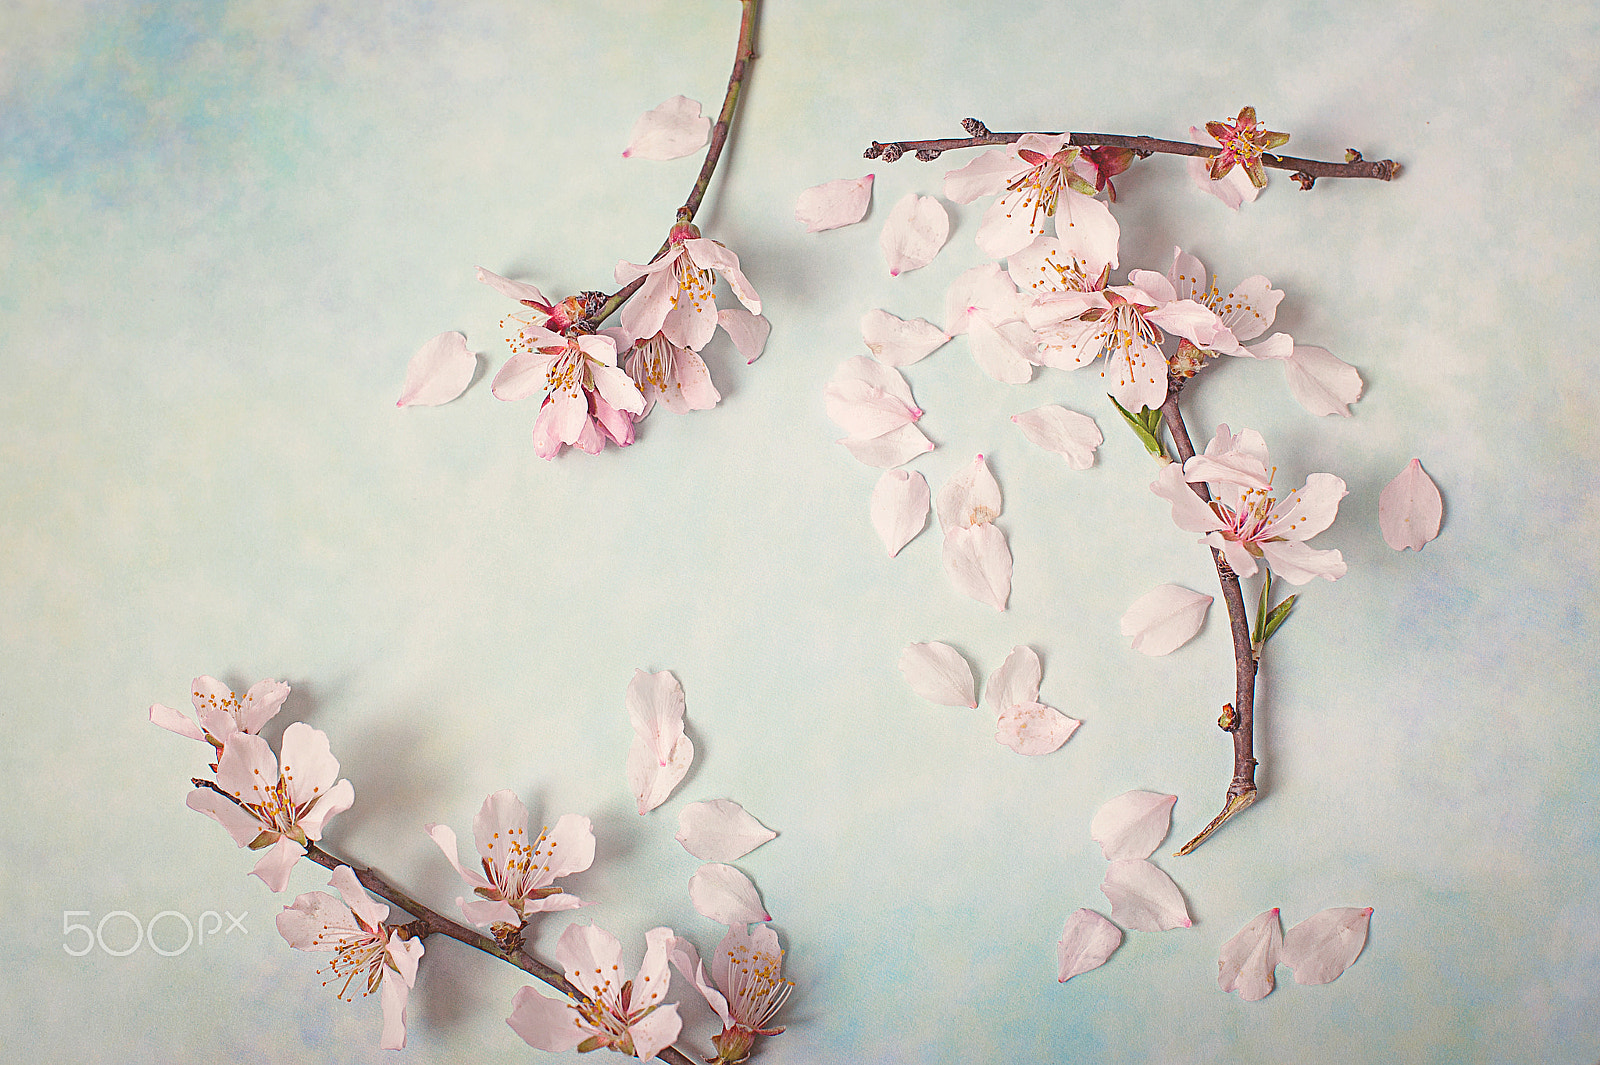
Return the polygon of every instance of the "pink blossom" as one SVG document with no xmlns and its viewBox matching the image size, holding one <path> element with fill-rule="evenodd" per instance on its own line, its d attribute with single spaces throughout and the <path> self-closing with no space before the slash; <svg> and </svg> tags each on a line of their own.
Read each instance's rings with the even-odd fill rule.
<svg viewBox="0 0 1600 1065">
<path fill-rule="evenodd" d="M 188 738 L 207 741 L 219 752 L 230 737 L 237 733 L 256 734 L 280 709 L 290 691 L 289 685 L 277 680 L 263 680 L 257 683 L 241 698 L 223 683 L 207 674 L 192 680 L 191 695 L 196 717 L 192 720 L 178 710 L 156 703 L 149 708 L 150 722 Z"/>
<path fill-rule="evenodd" d="M 517 351 L 500 370 L 492 384 L 492 391 L 500 400 L 517 401 L 547 391 L 534 430 L 535 451 L 541 457 L 551 459 L 567 444 L 591 454 L 599 454 L 607 440 L 626 447 L 634 440 L 633 418 L 643 413 L 646 401 L 632 379 L 617 364 L 616 341 L 610 336 L 591 334 L 563 336 L 539 326 L 525 325 L 512 345 Z"/>
<path fill-rule="evenodd" d="M 761 314 L 761 300 L 740 268 L 737 256 L 722 244 L 701 236 L 697 226 L 682 223 L 671 230 L 668 251 L 645 266 L 619 261 L 615 273 L 616 283 L 625 285 L 644 277 L 644 284 L 621 309 L 621 326 L 631 337 L 648 338 L 661 331 L 673 344 L 699 352 L 711 339 L 719 322 L 712 288 L 717 274 L 727 281 L 735 296 L 752 314 Z"/>
<path fill-rule="evenodd" d="M 693 945 L 679 936 L 672 941 L 671 954 L 673 964 L 691 980 L 725 1027 L 712 1041 L 719 1054 L 710 1065 L 736 1065 L 747 1060 L 758 1036 L 773 1036 L 785 1030 L 770 1023 L 793 991 L 794 983 L 782 977 L 782 952 L 775 932 L 763 923 L 752 934 L 739 927 L 730 928 L 712 959 L 710 979 Z"/>
<path fill-rule="evenodd" d="M 982 196 L 1000 194 L 986 213 L 976 236 L 977 245 L 990 257 L 1003 258 L 1025 247 L 1045 231 L 1046 220 L 1053 219 L 1055 234 L 1075 251 L 1114 262 L 1118 227 L 1105 204 L 1093 198 L 1100 167 L 1080 157 L 1081 149 L 1067 146 L 1068 135 L 1027 134 L 1004 149 L 986 152 L 966 166 L 946 173 L 944 194 L 956 203 L 968 203 Z"/>
<path fill-rule="evenodd" d="M 623 367 L 642 392 L 645 400 L 644 415 L 658 402 L 674 413 L 712 409 L 721 398 L 712 381 L 705 363 L 695 351 L 674 343 L 659 331 L 649 338 L 633 341 L 622 358 Z"/>
</svg>

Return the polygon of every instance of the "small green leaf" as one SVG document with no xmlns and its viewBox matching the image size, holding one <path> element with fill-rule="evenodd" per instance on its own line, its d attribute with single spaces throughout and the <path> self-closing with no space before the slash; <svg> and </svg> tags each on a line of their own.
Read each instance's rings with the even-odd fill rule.
<svg viewBox="0 0 1600 1065">
<path fill-rule="evenodd" d="M 1286 619 L 1293 608 L 1296 596 L 1291 595 L 1278 604 L 1267 616 L 1261 643 L 1264 643 L 1271 638 Z"/>
<path fill-rule="evenodd" d="M 605 1047 L 610 1044 L 600 1036 L 590 1036 L 579 1043 L 575 1050 L 580 1053 L 588 1053 Z"/>
<path fill-rule="evenodd" d="M 1256 620 L 1251 636 L 1252 644 L 1256 647 L 1261 646 L 1265 641 L 1263 630 L 1270 599 L 1271 577 L 1270 570 L 1263 569 L 1264 577 L 1259 598 Z"/>
<path fill-rule="evenodd" d="M 1143 407 L 1138 415 L 1132 414 L 1113 397 L 1108 396 L 1126 422 L 1140 438 L 1149 453 L 1158 458 L 1165 458 L 1166 454 L 1158 435 L 1162 419 L 1161 411 Z"/>
</svg>

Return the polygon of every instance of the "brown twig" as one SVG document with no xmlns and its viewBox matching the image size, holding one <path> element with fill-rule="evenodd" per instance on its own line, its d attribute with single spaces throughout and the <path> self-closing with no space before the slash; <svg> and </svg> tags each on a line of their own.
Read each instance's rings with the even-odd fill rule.
<svg viewBox="0 0 1600 1065">
<path fill-rule="evenodd" d="M 1222 811 L 1197 835 L 1175 853 L 1179 857 L 1192 852 L 1233 815 L 1254 803 L 1258 793 L 1255 777 L 1256 760 L 1253 754 L 1253 710 L 1258 663 L 1257 650 L 1253 644 L 1248 614 L 1239 579 L 1220 551 L 1213 547 L 1212 554 L 1228 615 L 1236 665 L 1236 690 L 1231 714 L 1225 713 L 1221 723 L 1232 738 L 1234 761 L 1233 774 Z M 1161 411 L 1181 463 L 1194 456 L 1195 452 L 1179 407 L 1179 401 L 1184 379 L 1173 377 Z M 1204 482 L 1191 482 L 1190 486 L 1203 501 L 1210 503 L 1209 491 Z"/>
<path fill-rule="evenodd" d="M 1310 189 L 1317 178 L 1365 178 L 1388 181 L 1400 174 L 1401 165 L 1392 160 L 1367 161 L 1356 149 L 1347 149 L 1347 162 L 1336 163 L 1268 153 L 1260 155 L 1263 166 L 1292 171 L 1291 177 L 1304 189 Z M 866 158 L 893 162 L 908 153 L 925 162 L 937 159 L 944 151 L 983 146 L 1013 143 L 1026 134 L 1019 132 L 991 132 L 979 119 L 969 118 L 962 121 L 969 137 L 913 141 L 875 142 L 863 153 Z M 1127 148 L 1144 158 L 1154 154 L 1211 157 L 1221 154 L 1221 147 L 1142 136 L 1073 132 L 1068 135 L 1070 145 L 1085 147 L 1099 146 Z M 1060 136 L 1059 132 L 1045 132 L 1044 136 Z"/>
</svg>

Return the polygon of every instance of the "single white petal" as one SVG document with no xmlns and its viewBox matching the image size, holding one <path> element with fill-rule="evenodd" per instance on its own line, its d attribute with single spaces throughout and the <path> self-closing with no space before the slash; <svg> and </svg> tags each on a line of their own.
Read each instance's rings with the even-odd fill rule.
<svg viewBox="0 0 1600 1065">
<path fill-rule="evenodd" d="M 953 647 L 940 641 L 909 644 L 900 657 L 898 665 L 907 682 L 915 693 L 930 701 L 941 705 L 977 707 L 974 678 L 969 664 Z"/>
<path fill-rule="evenodd" d="M 1009 596 L 1013 561 L 1005 535 L 990 522 L 963 528 L 954 528 L 946 533 L 943 550 L 943 561 L 947 573 L 958 590 L 972 598 L 1003 611 Z"/>
<path fill-rule="evenodd" d="M 1002 506 L 1000 488 L 980 453 L 971 463 L 960 469 L 949 478 L 938 494 L 937 510 L 941 526 L 948 531 L 953 529 L 992 522 L 1000 515 Z"/>
<path fill-rule="evenodd" d="M 307 951 L 332 951 L 339 948 L 337 937 L 325 935 L 329 930 L 356 931 L 358 927 L 350 910 L 338 899 L 321 890 L 299 895 L 276 916 L 275 925 L 280 934 L 292 948 Z"/>
<path fill-rule="evenodd" d="M 513 999 L 513 1009 L 506 1021 L 517 1035 L 534 1048 L 554 1052 L 561 1052 L 573 1049 L 592 1033 L 587 1029 L 580 1026 L 578 1014 L 567 998 L 555 999 L 546 997 L 530 986 L 524 986 L 517 991 Z"/>
<path fill-rule="evenodd" d="M 1112 904 L 1112 918 L 1130 929 L 1141 931 L 1160 931 L 1180 927 L 1190 927 L 1192 923 L 1180 892 L 1169 876 L 1146 860 L 1119 860 L 1111 862 L 1101 889 Z"/>
<path fill-rule="evenodd" d="M 1345 575 L 1347 566 L 1338 550 L 1318 550 L 1298 541 L 1269 541 L 1260 545 L 1265 562 L 1274 575 L 1298 586 L 1318 577 L 1329 580 L 1335 580 Z"/>
<path fill-rule="evenodd" d="M 508 279 L 484 268 L 477 267 L 477 280 L 488 285 L 511 299 L 545 307 L 551 306 L 540 290 L 533 285 Z"/>
<path fill-rule="evenodd" d="M 990 707 L 998 713 L 1008 708 L 1037 702 L 1042 675 L 1042 664 L 1036 652 L 1026 645 L 1019 645 L 1013 649 L 1001 666 L 991 673 L 985 688 L 985 698 Z"/>
<path fill-rule="evenodd" d="M 465 336 L 457 331 L 444 332 L 425 343 L 409 361 L 405 380 L 397 406 L 423 405 L 427 406 L 444 404 L 458 397 L 470 383 L 477 366 L 476 356 L 467 349 Z"/>
<path fill-rule="evenodd" d="M 1061 454 L 1072 469 L 1083 470 L 1092 466 L 1096 449 L 1103 443 L 1103 434 L 1090 416 L 1051 404 L 1017 414 L 1011 419 L 1031 442 L 1047 450 Z"/>
<path fill-rule="evenodd" d="M 1362 381 L 1357 370 L 1321 347 L 1295 345 L 1291 356 L 1283 361 L 1286 378 L 1291 392 L 1304 408 L 1316 415 L 1349 415 L 1348 405 L 1359 399 L 1362 391 Z"/>
<path fill-rule="evenodd" d="M 1065 982 L 1073 977 L 1103 965 L 1122 942 L 1123 933 L 1116 925 L 1098 912 L 1085 908 L 1080 908 L 1068 917 L 1057 947 L 1059 982 Z"/>
<path fill-rule="evenodd" d="M 863 218 L 869 205 L 874 178 L 873 173 L 857 179 L 839 179 L 823 183 L 804 190 L 797 199 L 794 217 L 810 232 L 825 231 L 857 223 Z"/>
<path fill-rule="evenodd" d="M 1166 655 L 1189 641 L 1200 629 L 1213 600 L 1211 596 L 1169 583 L 1161 585 L 1137 599 L 1121 618 L 1121 631 L 1124 636 L 1131 637 L 1133 650 L 1151 656 Z"/>
<path fill-rule="evenodd" d="M 630 1025 L 629 1032 L 634 1045 L 637 1058 L 647 1061 L 653 1059 L 662 1050 L 677 1040 L 681 1030 L 682 1021 L 678 1013 L 678 1003 L 671 1003 L 658 1009 Z"/>
<path fill-rule="evenodd" d="M 1038 346 L 1038 336 L 1024 321 L 1014 320 L 993 324 L 986 318 L 978 316 L 971 320 L 969 328 L 969 343 L 978 366 L 989 376 L 1002 383 L 1023 384 L 1031 380 Z"/>
<path fill-rule="evenodd" d="M 1289 929 L 1284 936 L 1281 961 L 1294 971 L 1296 982 L 1305 985 L 1328 983 L 1337 978 L 1357 959 L 1365 944 L 1372 908 L 1337 907 L 1324 910 Z"/>
<path fill-rule="evenodd" d="M 944 195 L 953 202 L 963 204 L 970 203 L 982 196 L 995 194 L 1004 190 L 1011 179 L 1030 166 L 1011 151 L 1001 149 L 985 151 L 965 166 L 947 172 L 944 179 Z"/>
<path fill-rule="evenodd" d="M 680 736 L 665 757 L 658 754 L 653 746 L 636 737 L 629 752 L 626 768 L 629 785 L 638 803 L 638 811 L 641 815 L 658 806 L 667 799 L 686 774 L 693 760 L 694 745 L 687 736 Z"/>
<path fill-rule="evenodd" d="M 1243 1001 L 1258 1001 L 1274 990 L 1274 971 L 1280 960 L 1283 946 L 1283 936 L 1277 907 L 1257 916 L 1224 944 L 1219 955 L 1218 985 L 1225 992 L 1238 991 Z"/>
<path fill-rule="evenodd" d="M 1277 308 L 1284 296 L 1284 291 L 1272 288 L 1269 280 L 1259 274 L 1243 280 L 1225 295 L 1220 297 L 1215 310 L 1224 325 L 1238 342 L 1252 341 L 1261 335 L 1273 324 Z"/>
<path fill-rule="evenodd" d="M 684 732 L 685 702 L 682 687 L 669 672 L 649 674 L 637 669 L 627 689 L 626 704 L 636 735 L 627 760 L 627 776 L 641 815 L 663 803 L 686 773 L 693 759 L 693 745 Z"/>
<path fill-rule="evenodd" d="M 1053 708 L 1038 702 L 1029 702 L 1008 707 L 997 714 L 996 740 L 1020 754 L 1034 756 L 1051 753 L 1067 741 L 1082 722 L 1066 716 Z"/>
<path fill-rule="evenodd" d="M 1195 490 L 1185 481 L 1182 469 L 1177 463 L 1170 463 L 1162 467 L 1156 481 L 1150 485 L 1151 491 L 1170 503 L 1173 521 L 1181 529 L 1192 532 L 1208 532 L 1224 528 L 1225 524 L 1212 508 L 1196 494 Z"/>
<path fill-rule="evenodd" d="M 918 456 L 934 449 L 932 442 L 913 424 L 907 423 L 889 432 L 870 439 L 845 438 L 838 441 L 848 449 L 857 460 L 867 465 L 885 469 L 896 467 Z"/>
<path fill-rule="evenodd" d="M 728 862 L 738 859 L 776 836 L 775 832 L 765 827 L 738 804 L 729 800 L 718 799 L 690 804 L 684 807 L 679 816 L 680 826 L 675 838 L 691 854 L 705 861 Z"/>
<path fill-rule="evenodd" d="M 1382 490 L 1379 501 L 1379 523 L 1385 542 L 1397 551 L 1407 548 L 1418 550 L 1438 535 L 1442 520 L 1442 497 L 1436 485 L 1422 468 L 1418 459 L 1413 458 L 1405 469 Z"/>
<path fill-rule="evenodd" d="M 149 718 L 152 723 L 190 739 L 204 741 L 207 734 L 192 718 L 178 710 L 159 704 L 152 704 L 149 709 Z"/>
<path fill-rule="evenodd" d="M 872 493 L 871 518 L 874 527 L 892 558 L 925 527 L 930 507 L 930 490 L 925 478 L 920 472 L 888 469 L 880 478 Z"/>
<path fill-rule="evenodd" d="M 654 160 L 669 160 L 692 154 L 708 142 L 711 120 L 701 115 L 701 104 L 678 94 L 644 114 L 634 124 L 628 146 L 622 153 L 624 157 L 636 157 Z"/>
<path fill-rule="evenodd" d="M 1134 789 L 1107 802 L 1096 813 L 1090 825 L 1091 838 L 1100 844 L 1104 857 L 1111 861 L 1147 859 L 1170 832 L 1171 812 L 1177 796 Z"/>
<path fill-rule="evenodd" d="M 728 335 L 741 355 L 746 358 L 748 365 L 760 357 L 770 334 L 771 324 L 764 316 L 749 311 L 741 307 L 718 309 L 717 322 Z"/>
<path fill-rule="evenodd" d="M 1120 228 L 1105 201 L 1066 189 L 1060 196 L 1055 217 L 1055 228 L 1062 250 L 1071 256 L 1089 265 L 1091 274 L 1097 274 L 1104 265 L 1117 268 Z"/>
<path fill-rule="evenodd" d="M 1181 247 L 1175 247 L 1173 264 L 1166 275 L 1173 287 L 1176 298 L 1203 301 L 1208 288 L 1209 275 L 1203 263 L 1195 255 L 1183 251 Z"/>
<path fill-rule="evenodd" d="M 825 388 L 825 399 L 829 417 L 854 438 L 871 439 L 918 420 L 923 412 L 915 404 L 908 384 L 898 370 L 885 366 L 866 356 L 856 356 L 842 361 Z"/>
<path fill-rule="evenodd" d="M 873 309 L 864 314 L 860 323 L 863 339 L 869 350 L 883 363 L 890 366 L 904 366 L 918 362 L 950 339 L 950 335 L 923 319 L 903 320 L 881 309 Z"/>
<path fill-rule="evenodd" d="M 747 876 L 735 867 L 725 864 L 713 863 L 702 866 L 690 880 L 689 889 L 691 901 L 698 912 L 710 919 L 731 927 L 747 927 L 749 923 L 772 920 L 764 908 L 758 892 Z"/>
<path fill-rule="evenodd" d="M 968 270 L 957 276 L 946 291 L 946 332 L 952 336 L 967 332 L 974 318 L 984 318 L 993 323 L 1022 318 L 1026 303 L 1009 276 L 997 263 L 987 263 Z"/>
<path fill-rule="evenodd" d="M 492 395 L 503 401 L 514 402 L 546 393 L 549 387 L 549 371 L 552 361 L 551 357 L 538 351 L 522 351 L 512 356 L 496 374 L 491 384 Z"/>
<path fill-rule="evenodd" d="M 932 261 L 948 237 L 949 219 L 944 207 L 934 197 L 924 197 L 911 192 L 901 199 L 892 210 L 880 235 L 880 246 L 892 276 L 925 266 Z"/>
<path fill-rule="evenodd" d="M 247 846 L 260 836 L 265 827 L 257 817 L 227 797 L 210 788 L 193 789 L 186 798 L 186 805 L 191 809 L 209 816 L 220 824 L 239 847 Z"/>
</svg>

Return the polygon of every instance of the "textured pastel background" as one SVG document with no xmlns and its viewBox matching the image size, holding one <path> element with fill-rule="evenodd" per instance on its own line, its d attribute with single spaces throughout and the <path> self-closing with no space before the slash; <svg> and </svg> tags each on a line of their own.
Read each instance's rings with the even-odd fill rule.
<svg viewBox="0 0 1600 1065">
<path fill-rule="evenodd" d="M 329 841 L 448 909 L 458 885 L 419 826 L 437 819 L 465 834 L 485 793 L 510 786 L 547 820 L 572 810 L 595 818 L 601 858 L 572 885 L 631 947 L 656 923 L 714 944 L 684 889 L 697 864 L 671 838 L 686 801 L 733 797 L 782 834 L 740 863 L 763 889 L 799 987 L 766 1062 L 1598 1062 L 1600 991 L 1595 448 L 1598 25 L 1592 4 L 1218 4 L 772 2 L 738 135 L 701 222 L 741 255 L 775 328 L 760 363 L 711 352 L 724 404 L 708 415 L 649 418 L 634 450 L 539 461 L 529 443 L 534 407 L 498 404 L 482 380 L 449 407 L 395 410 L 406 359 L 427 336 L 457 328 L 497 368 L 505 300 L 472 278 L 478 264 L 558 292 L 607 286 L 614 262 L 654 250 L 698 163 L 621 160 L 633 118 L 673 94 L 720 101 L 738 14 L 733 0 L 326 3 L 240 0 L 209 3 L 11 3 L 0 8 L 0 677 L 7 737 L 0 753 L 0 1059 L 33 1061 L 380 1060 L 376 1003 L 341 1004 L 271 927 L 278 906 L 218 827 L 182 806 L 200 750 L 145 722 L 150 702 L 184 705 L 192 675 L 292 683 L 287 714 L 326 731 L 359 798 Z M 937 192 L 946 165 L 863 163 L 870 139 L 951 134 L 968 114 L 1002 127 L 1173 134 L 1250 103 L 1303 154 L 1336 159 L 1348 144 L 1405 162 L 1402 181 L 1274 187 L 1237 215 L 1188 188 L 1178 161 L 1152 160 L 1122 180 L 1123 265 L 1164 267 L 1180 242 L 1228 280 L 1261 271 L 1288 292 L 1279 326 L 1358 365 L 1368 389 L 1350 420 L 1306 416 L 1270 366 L 1228 365 L 1202 385 L 1193 421 L 1261 428 L 1287 481 L 1329 469 L 1350 482 L 1338 524 L 1317 543 L 1344 551 L 1349 577 L 1308 588 L 1263 671 L 1263 802 L 1191 858 L 1158 858 L 1186 892 L 1193 929 L 1131 935 L 1107 967 L 1059 986 L 1053 947 L 1068 912 L 1106 905 L 1087 821 L 1100 803 L 1132 787 L 1177 793 L 1173 845 L 1210 819 L 1227 776 L 1227 745 L 1212 723 L 1232 673 L 1220 606 L 1198 640 L 1165 660 L 1134 655 L 1116 630 L 1127 603 L 1165 580 L 1211 591 L 1207 559 L 1146 489 L 1152 467 L 1087 380 L 1050 370 L 1020 388 L 987 380 L 959 340 L 907 372 L 938 450 L 914 463 L 935 485 L 982 450 L 1003 486 L 1017 583 L 1001 616 L 950 590 L 932 529 L 888 561 L 866 519 L 875 474 L 835 445 L 821 390 L 869 306 L 939 320 L 949 279 L 976 262 L 977 207 L 954 207 L 951 243 L 928 269 L 891 280 L 875 246 L 888 207 L 907 191 Z M 922 703 L 894 668 L 905 643 L 949 640 L 986 676 L 1020 642 L 1042 653 L 1045 699 L 1085 722 L 1059 753 L 1027 760 L 993 742 L 991 716 Z M 1274 904 L 1289 924 L 1332 904 L 1376 907 L 1367 952 L 1339 981 L 1242 1003 L 1214 986 L 1219 944 Z M 537 1059 L 503 1024 L 518 974 L 449 943 L 431 943 L 410 1011 L 411 1061 Z M 698 764 L 672 801 L 642 820 L 625 789 L 623 688 L 636 667 L 673 670 L 685 686 Z M 66 912 L 242 911 L 246 930 L 176 954 L 67 955 Z M 1377 491 L 1416 454 L 1446 492 L 1445 534 L 1419 554 L 1391 552 L 1376 533 Z M 1093 469 L 1078 473 L 1024 441 L 1008 415 L 1051 401 L 1092 412 L 1109 437 Z M 808 237 L 792 221 L 794 196 L 811 183 L 876 170 L 875 208 L 861 227 Z M 322 888 L 323 871 L 303 863 L 290 890 Z"/>
</svg>

